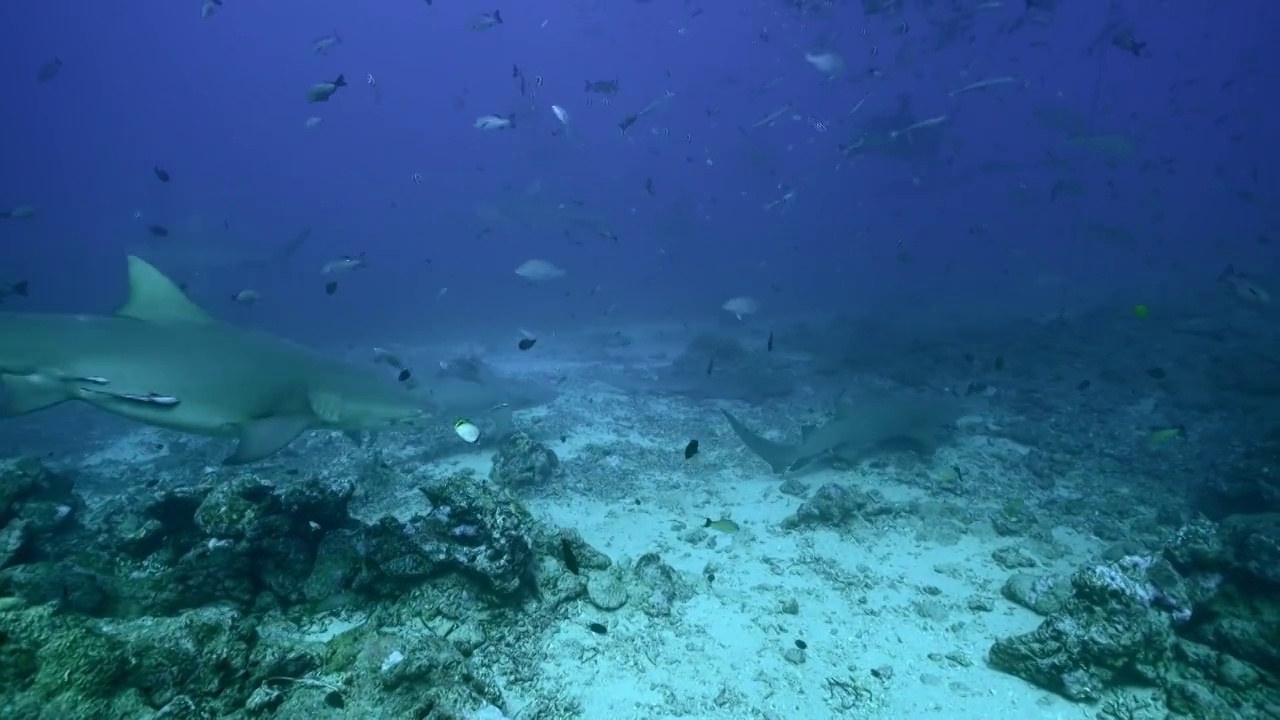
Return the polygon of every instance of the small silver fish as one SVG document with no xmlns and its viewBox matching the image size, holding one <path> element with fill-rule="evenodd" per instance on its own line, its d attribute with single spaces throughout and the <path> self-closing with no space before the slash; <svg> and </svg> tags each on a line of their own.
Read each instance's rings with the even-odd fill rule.
<svg viewBox="0 0 1280 720">
<path fill-rule="evenodd" d="M 327 54 L 334 47 L 342 42 L 341 38 L 335 33 L 333 33 L 319 38 L 313 42 L 312 49 L 314 53 L 323 55 Z"/>
<path fill-rule="evenodd" d="M 257 302 L 261 297 L 260 293 L 255 290 L 249 289 L 244 289 L 233 295 L 232 298 L 236 303 L 244 305 L 251 305 Z"/>
<path fill-rule="evenodd" d="M 481 13 L 474 18 L 470 24 L 470 28 L 475 31 L 485 31 L 504 23 L 499 10 Z"/>
<path fill-rule="evenodd" d="M 515 127 L 514 115 L 503 116 L 492 114 L 479 116 L 474 122 L 473 127 L 482 130 L 488 131 L 509 129 Z"/>
<path fill-rule="evenodd" d="M 337 259 L 327 262 L 321 269 L 321 274 L 328 275 L 348 272 L 366 266 L 366 262 L 364 253 L 354 256 L 343 256 Z"/>
</svg>

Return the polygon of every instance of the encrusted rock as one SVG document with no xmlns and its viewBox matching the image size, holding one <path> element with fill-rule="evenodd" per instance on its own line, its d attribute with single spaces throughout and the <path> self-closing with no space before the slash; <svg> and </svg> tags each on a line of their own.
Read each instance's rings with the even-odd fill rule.
<svg viewBox="0 0 1280 720">
<path fill-rule="evenodd" d="M 560 468 L 559 458 L 549 447 L 522 432 L 516 432 L 504 440 L 493 458 L 493 463 L 490 473 L 490 478 L 494 483 L 507 488 L 516 488 L 540 485 L 554 477 Z"/>
<path fill-rule="evenodd" d="M 628 592 L 625 582 L 614 572 L 602 572 L 593 574 L 587 581 L 587 592 L 590 602 L 596 607 L 605 611 L 611 611 L 619 609 L 627 602 Z"/>
</svg>

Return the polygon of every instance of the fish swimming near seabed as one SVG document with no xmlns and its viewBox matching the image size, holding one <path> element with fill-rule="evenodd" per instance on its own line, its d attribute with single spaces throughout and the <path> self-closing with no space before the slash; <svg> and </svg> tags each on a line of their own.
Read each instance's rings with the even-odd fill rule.
<svg viewBox="0 0 1280 720">
<path fill-rule="evenodd" d="M 287 340 L 215 320 L 188 299 L 174 283 L 140 257 L 128 257 L 129 298 L 114 315 L 83 315 L 0 313 L 0 384 L 6 392 L 0 415 L 24 415 L 75 399 L 113 414 L 150 425 L 194 434 L 238 439 L 236 450 L 225 460 L 229 464 L 249 463 L 273 455 L 309 429 L 333 429 L 353 435 L 401 424 L 412 424 L 424 416 L 424 409 L 409 394 L 380 378 Z"/>
</svg>

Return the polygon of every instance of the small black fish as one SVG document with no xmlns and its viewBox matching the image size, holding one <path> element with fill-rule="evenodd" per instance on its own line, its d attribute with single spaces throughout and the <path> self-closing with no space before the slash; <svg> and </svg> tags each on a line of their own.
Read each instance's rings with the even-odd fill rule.
<svg viewBox="0 0 1280 720">
<path fill-rule="evenodd" d="M 1002 371 L 1005 366 L 1005 362 L 1002 356 L 998 356 L 995 360 L 993 364 L 993 368 L 997 371 Z"/>
<path fill-rule="evenodd" d="M 411 370 L 406 368 L 400 371 L 398 375 L 398 381 L 403 382 L 408 381 L 412 375 Z"/>
<path fill-rule="evenodd" d="M 1076 390 L 1081 391 L 1087 390 L 1091 385 L 1091 381 L 1086 379 L 1082 381 L 1076 385 Z"/>
<path fill-rule="evenodd" d="M 602 634 L 602 635 L 607 633 L 607 627 L 601 623 L 595 622 L 590 622 L 587 627 L 593 632 L 597 634 Z"/>
<path fill-rule="evenodd" d="M 540 75 L 535 76 L 535 87 L 541 88 L 544 83 L 544 78 Z"/>
<path fill-rule="evenodd" d="M 330 281 L 325 284 L 324 288 L 326 295 L 334 295 L 338 289 L 338 285 L 337 281 Z"/>
<path fill-rule="evenodd" d="M 801 650 L 807 649 L 807 643 L 803 640 L 797 637 L 794 641 L 795 647 Z"/>
<path fill-rule="evenodd" d="M 532 338 L 522 338 L 518 343 L 518 349 L 522 351 L 526 351 L 532 348 L 536 344 L 536 339 Z"/>
<path fill-rule="evenodd" d="M 772 352 L 774 345 L 774 335 L 771 331 L 768 336 L 767 345 L 767 352 Z"/>
<path fill-rule="evenodd" d="M 646 178 L 644 186 L 647 193 L 651 196 L 655 195 L 654 185 L 652 178 Z"/>
<path fill-rule="evenodd" d="M 63 62 L 56 57 L 51 60 L 43 64 L 38 70 L 36 77 L 37 82 L 42 83 L 48 82 L 56 78 L 62 68 Z"/>
<path fill-rule="evenodd" d="M 710 358 L 707 366 L 706 373 L 708 376 L 712 374 L 714 367 L 714 357 Z"/>
<path fill-rule="evenodd" d="M 168 183 L 171 178 L 169 173 L 163 169 L 157 166 L 153 166 L 153 171 L 158 180 L 163 183 Z"/>
<path fill-rule="evenodd" d="M 684 451 L 684 456 L 687 461 L 692 458 L 699 452 L 699 441 L 696 439 L 692 439 L 687 444 Z"/>
<path fill-rule="evenodd" d="M 23 280 L 11 284 L 6 291 L 0 287 L 0 298 L 5 294 L 10 294 L 23 297 L 29 297 L 29 281 Z"/>
<path fill-rule="evenodd" d="M 561 557 L 567 569 L 573 574 L 578 575 L 580 571 L 580 564 L 574 552 L 572 544 L 568 538 L 561 538 Z"/>
<path fill-rule="evenodd" d="M 159 225 L 152 225 L 148 227 L 148 232 L 152 235 L 158 237 L 166 237 L 169 235 L 169 231 L 166 227 Z"/>
<path fill-rule="evenodd" d="M 1158 367 L 1153 367 L 1146 370 L 1145 374 L 1149 377 L 1156 380 L 1164 379 L 1167 375 L 1163 369 Z"/>
</svg>

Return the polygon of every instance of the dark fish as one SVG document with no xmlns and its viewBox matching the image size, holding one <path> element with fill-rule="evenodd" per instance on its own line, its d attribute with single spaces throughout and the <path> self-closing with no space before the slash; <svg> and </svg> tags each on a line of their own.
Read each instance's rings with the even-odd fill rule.
<svg viewBox="0 0 1280 720">
<path fill-rule="evenodd" d="M 710 358 L 707 366 L 706 373 L 708 376 L 712 374 L 714 367 L 714 357 Z"/>
<path fill-rule="evenodd" d="M 1082 381 L 1076 385 L 1076 390 L 1081 391 L 1088 389 L 1091 385 L 1091 381 L 1086 379 Z"/>
<path fill-rule="evenodd" d="M 607 627 L 601 623 L 595 622 L 590 622 L 587 627 L 593 632 L 597 634 L 602 634 L 602 635 L 607 633 Z"/>
<path fill-rule="evenodd" d="M 11 284 L 7 289 L 0 287 L 0 297 L 7 295 L 14 295 L 22 297 L 29 297 L 29 281 L 23 280 Z"/>
<path fill-rule="evenodd" d="M 163 183 L 168 183 L 171 179 L 169 173 L 163 169 L 157 166 L 153 166 L 153 171 L 158 180 Z"/>
<path fill-rule="evenodd" d="M 993 368 L 997 371 L 1002 371 L 1005 366 L 1005 362 L 1002 356 L 998 356 L 995 360 L 993 364 Z"/>
<path fill-rule="evenodd" d="M 578 575 L 580 571 L 580 564 L 574 552 L 572 544 L 568 538 L 561 538 L 561 557 L 567 569 L 573 574 Z"/>
<path fill-rule="evenodd" d="M 585 92 L 589 92 L 603 94 L 616 94 L 620 88 L 617 79 L 609 81 L 584 81 L 585 85 Z"/>
<path fill-rule="evenodd" d="M 797 638 L 794 641 L 795 647 L 802 650 L 807 649 L 807 643 L 803 639 Z"/>
<path fill-rule="evenodd" d="M 42 83 L 48 82 L 54 79 L 59 73 L 64 63 L 56 57 L 51 60 L 43 64 L 38 70 L 36 77 L 37 82 Z"/>
<path fill-rule="evenodd" d="M 774 336 L 772 332 L 770 332 L 767 342 L 767 352 L 771 352 L 774 347 Z"/>
<path fill-rule="evenodd" d="M 644 187 L 647 193 L 651 196 L 655 195 L 654 185 L 652 178 L 646 178 Z"/>
<path fill-rule="evenodd" d="M 687 461 L 692 458 L 698 453 L 699 447 L 699 441 L 696 439 L 692 439 L 687 444 L 684 451 L 684 456 Z"/>
<path fill-rule="evenodd" d="M 338 289 L 338 285 L 337 281 L 330 281 L 325 284 L 324 288 L 326 295 L 334 295 Z"/>
<path fill-rule="evenodd" d="M 406 368 L 407 369 L 402 369 L 398 375 L 398 381 L 403 382 L 408 381 L 412 376 L 411 370 Z"/>
<path fill-rule="evenodd" d="M 152 225 L 148 227 L 148 232 L 152 235 L 158 237 L 165 237 L 169 235 L 169 231 L 166 227 L 159 225 Z"/>
<path fill-rule="evenodd" d="M 1132 31 L 1123 31 L 1112 36 L 1111 44 L 1115 47 L 1129 53 L 1135 57 L 1141 57 L 1148 43 L 1137 40 Z"/>
<path fill-rule="evenodd" d="M 1156 380 L 1164 379 L 1167 375 L 1163 369 L 1158 367 L 1153 367 L 1146 370 L 1145 374 L 1149 377 Z"/>
<path fill-rule="evenodd" d="M 532 348 L 536 344 L 536 339 L 532 338 L 522 338 L 518 343 L 518 348 L 522 351 L 526 351 Z"/>
</svg>

